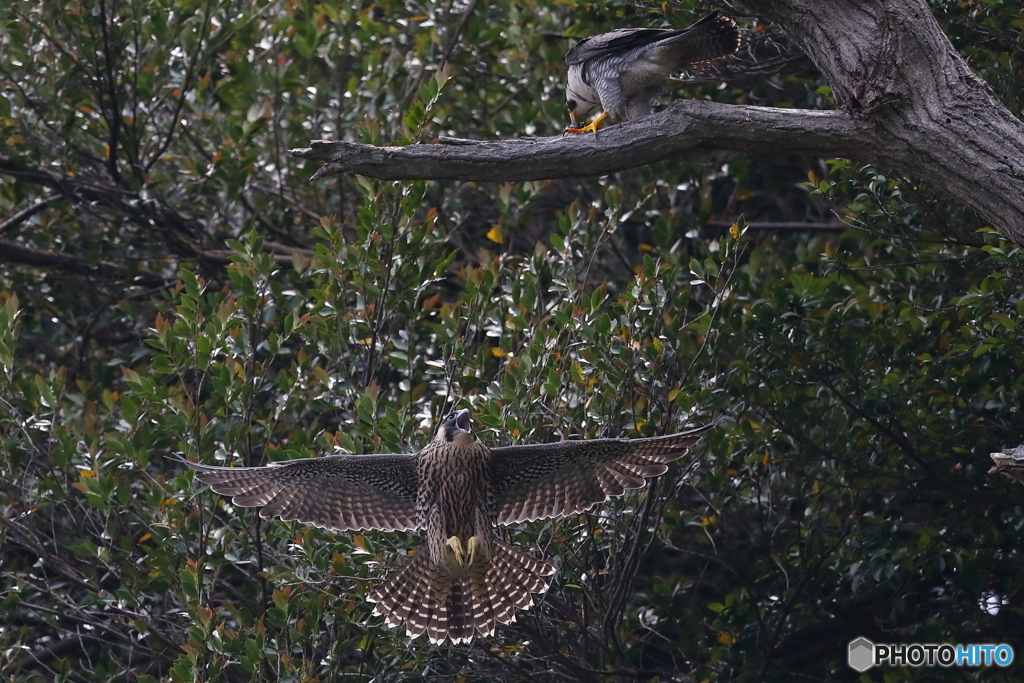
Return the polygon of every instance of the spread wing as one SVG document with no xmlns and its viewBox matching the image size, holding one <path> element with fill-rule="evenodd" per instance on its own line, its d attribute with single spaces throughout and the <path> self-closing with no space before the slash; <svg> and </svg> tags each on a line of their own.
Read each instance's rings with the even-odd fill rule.
<svg viewBox="0 0 1024 683">
<path fill-rule="evenodd" d="M 418 528 L 416 509 L 418 478 L 415 454 L 398 455 L 345 455 L 296 460 L 262 467 L 217 467 L 185 461 L 188 466 L 198 472 L 197 478 L 218 493 L 231 496 L 234 504 L 245 507 L 263 506 L 259 513 L 262 518 L 278 517 L 284 521 L 298 521 L 333 530 L 414 530 Z"/>
<path fill-rule="evenodd" d="M 669 39 L 680 39 L 698 32 L 706 31 L 716 33 L 728 27 L 735 34 L 737 47 L 739 37 L 733 21 L 715 11 L 686 29 L 622 28 L 581 40 L 566 54 L 565 61 L 567 65 L 579 64 L 595 57 L 601 57 L 624 52 Z M 722 55 L 717 53 L 709 56 L 701 56 L 700 60 L 713 58 Z M 723 54 L 730 54 L 736 50 L 735 46 Z"/>
<path fill-rule="evenodd" d="M 491 481 L 497 515 L 497 523 L 502 524 L 568 515 L 584 511 L 611 496 L 622 495 L 626 490 L 644 487 L 647 478 L 662 474 L 668 469 L 667 464 L 682 457 L 692 445 L 700 439 L 700 433 L 712 427 L 713 423 L 691 431 L 660 437 L 640 439 L 611 439 L 568 441 L 548 444 L 512 446 L 491 449 Z"/>
</svg>

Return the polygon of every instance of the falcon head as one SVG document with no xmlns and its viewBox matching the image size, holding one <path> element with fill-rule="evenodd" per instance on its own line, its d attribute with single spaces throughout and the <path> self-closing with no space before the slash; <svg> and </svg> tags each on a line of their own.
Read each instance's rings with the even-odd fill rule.
<svg viewBox="0 0 1024 683">
<path fill-rule="evenodd" d="M 584 117 L 593 109 L 598 105 L 587 101 L 578 95 L 574 94 L 571 89 L 566 89 L 566 107 L 569 113 L 571 121 L 570 128 L 581 128 Z"/>
<path fill-rule="evenodd" d="M 463 409 L 454 412 L 440 424 L 439 436 L 448 442 L 454 442 L 460 445 L 470 444 L 476 440 L 476 436 L 471 432 L 470 411 L 467 409 Z"/>
</svg>

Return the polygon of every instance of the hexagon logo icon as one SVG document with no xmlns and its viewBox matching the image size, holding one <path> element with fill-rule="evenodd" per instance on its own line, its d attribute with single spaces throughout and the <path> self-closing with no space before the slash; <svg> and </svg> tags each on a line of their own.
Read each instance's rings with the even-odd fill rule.
<svg viewBox="0 0 1024 683">
<path fill-rule="evenodd" d="M 864 672 L 873 666 L 874 662 L 874 643 L 863 637 L 859 637 L 848 644 L 848 663 L 851 668 L 860 673 Z"/>
</svg>

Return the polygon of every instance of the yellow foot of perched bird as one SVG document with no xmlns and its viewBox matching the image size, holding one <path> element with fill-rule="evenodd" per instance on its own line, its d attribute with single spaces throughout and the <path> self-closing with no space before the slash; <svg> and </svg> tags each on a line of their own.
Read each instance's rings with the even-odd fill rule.
<svg viewBox="0 0 1024 683">
<path fill-rule="evenodd" d="M 453 551 L 455 555 L 456 561 L 460 566 L 465 566 L 464 559 L 464 555 L 465 555 L 461 541 L 457 536 L 452 536 L 447 540 L 447 544 Z M 471 538 L 470 545 L 470 551 L 472 554 L 473 544 Z"/>
<path fill-rule="evenodd" d="M 597 136 L 597 131 L 600 123 L 604 121 L 608 117 L 608 113 L 604 112 L 597 118 L 585 127 L 577 128 L 570 127 L 566 129 L 565 133 L 578 134 L 592 132 Z"/>
</svg>

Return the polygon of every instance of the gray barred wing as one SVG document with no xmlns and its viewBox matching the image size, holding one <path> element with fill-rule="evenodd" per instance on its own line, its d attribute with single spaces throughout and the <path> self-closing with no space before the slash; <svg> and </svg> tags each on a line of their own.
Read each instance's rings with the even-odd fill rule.
<svg viewBox="0 0 1024 683">
<path fill-rule="evenodd" d="M 700 438 L 699 434 L 714 425 L 709 425 L 695 430 L 666 436 L 642 439 L 611 439 L 568 441 L 548 444 L 513 446 L 491 449 L 491 479 L 498 525 L 567 515 L 585 511 L 610 496 L 622 495 L 626 490 L 644 487 L 647 478 L 662 474 L 668 469 L 667 464 L 682 457 Z"/>
<path fill-rule="evenodd" d="M 703 61 L 732 54 L 738 49 L 740 40 L 735 21 L 715 11 L 686 29 L 622 28 L 581 40 L 565 56 L 566 65 L 580 64 L 591 59 L 628 54 L 633 51 L 660 43 L 680 43 L 685 46 L 677 56 L 680 64 Z"/>
<path fill-rule="evenodd" d="M 284 521 L 298 521 L 333 530 L 418 530 L 416 507 L 418 480 L 415 454 L 399 455 L 346 455 L 304 459 L 260 467 L 219 467 L 186 462 L 188 466 L 198 472 L 197 478 L 218 493 L 231 496 L 234 504 L 244 507 L 262 506 L 260 517 L 278 517 Z"/>
<path fill-rule="evenodd" d="M 581 40 L 565 55 L 565 64 L 570 65 L 580 64 L 592 58 L 619 54 L 637 48 L 646 46 L 685 31 L 674 31 L 670 29 L 622 28 Z"/>
</svg>

